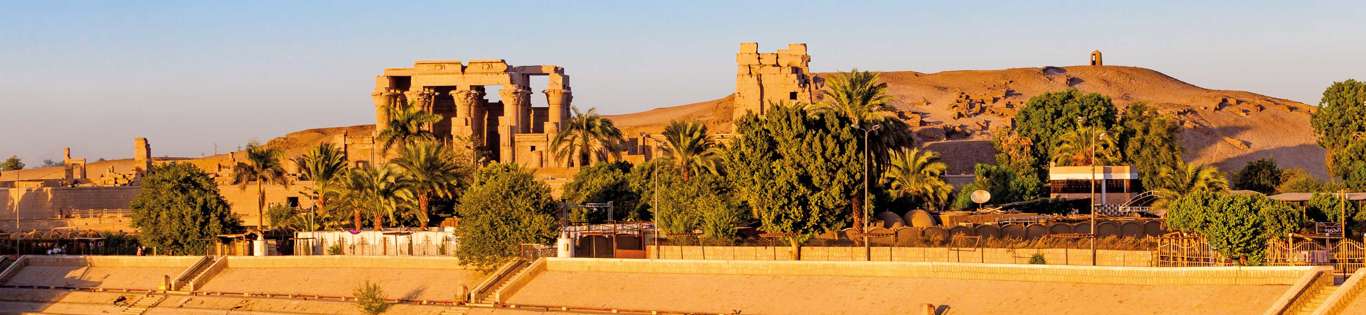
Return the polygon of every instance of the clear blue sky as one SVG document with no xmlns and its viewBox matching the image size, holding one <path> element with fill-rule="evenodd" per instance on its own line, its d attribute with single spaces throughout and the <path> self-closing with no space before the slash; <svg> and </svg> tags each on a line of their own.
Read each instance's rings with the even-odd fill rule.
<svg viewBox="0 0 1366 315">
<path fill-rule="evenodd" d="M 722 97 L 733 89 L 734 54 L 741 41 L 758 41 L 764 51 L 797 41 L 809 43 L 816 71 L 859 69 L 932 71 L 1082 64 L 1092 48 L 1104 50 L 1107 64 L 1149 67 L 1206 88 L 1246 90 L 1316 104 L 1322 89 L 1334 81 L 1366 78 L 1366 1 L 1237 1 L 1188 3 L 1184 1 L 1072 1 L 817 2 L 791 1 L 553 1 L 395 2 L 303 1 L 219 1 L 196 4 L 143 1 L 17 1 L 4 4 L 0 17 L 0 155 L 18 154 L 33 166 L 44 159 L 59 159 L 64 145 L 87 158 L 130 158 L 134 136 L 149 136 L 155 155 L 193 156 L 236 148 L 252 139 L 266 140 L 298 129 L 372 123 L 372 79 L 382 68 L 408 66 L 416 59 L 504 58 L 513 64 L 557 64 L 566 67 L 573 80 L 576 105 L 619 113 Z"/>
</svg>

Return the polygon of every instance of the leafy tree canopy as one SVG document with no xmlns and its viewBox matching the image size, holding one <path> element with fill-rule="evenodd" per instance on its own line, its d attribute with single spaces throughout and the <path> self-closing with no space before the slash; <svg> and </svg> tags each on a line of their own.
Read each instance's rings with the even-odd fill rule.
<svg viewBox="0 0 1366 315">
<path fill-rule="evenodd" d="M 21 159 L 14 155 L 13 155 L 1 162 L 0 163 L 0 171 L 7 171 L 20 170 L 24 168 L 25 164 L 21 160 Z"/>
<path fill-rule="evenodd" d="M 1273 194 L 1276 188 L 1282 181 L 1282 171 L 1274 160 L 1269 158 L 1265 158 L 1250 162 L 1237 172 L 1234 178 L 1232 185 L 1234 189 L 1257 191 L 1264 194 Z"/>
<path fill-rule="evenodd" d="M 1366 213 L 1360 212 L 1360 206 L 1354 202 L 1343 203 L 1340 194 L 1334 193 L 1314 193 L 1306 204 L 1305 211 L 1309 218 L 1315 221 L 1322 222 L 1330 222 L 1335 223 L 1342 219 L 1341 215 L 1345 209 L 1348 219 L 1347 222 L 1349 226 L 1361 223 L 1366 222 Z"/>
<path fill-rule="evenodd" d="M 761 224 L 762 231 L 787 235 L 796 255 L 801 242 L 816 234 L 845 227 L 850 221 L 852 199 L 862 197 L 857 194 L 862 184 L 862 133 L 851 127 L 851 123 L 847 118 L 827 113 L 809 112 L 801 105 L 775 105 L 773 109 L 761 117 L 751 114 L 740 119 L 736 126 L 737 138 L 728 151 L 724 161 L 736 198 L 745 202 Z"/>
<path fill-rule="evenodd" d="M 242 231 L 239 220 L 233 216 L 229 204 L 219 193 L 218 187 L 209 175 L 191 164 L 173 163 L 155 166 L 142 181 L 142 189 L 131 202 L 133 226 L 140 230 L 139 239 L 143 246 L 157 248 L 164 253 L 187 254 L 205 254 L 217 235 Z"/>
<path fill-rule="evenodd" d="M 513 164 L 493 163 L 481 168 L 475 179 L 475 184 L 461 198 L 457 212 L 461 218 L 461 224 L 455 229 L 461 243 L 456 252 L 462 264 L 475 266 L 486 270 L 491 269 L 507 259 L 518 256 L 520 244 L 551 244 L 556 236 L 556 216 L 559 206 L 551 199 L 549 186 L 538 180 L 528 171 Z"/>
<path fill-rule="evenodd" d="M 1161 114 L 1142 103 L 1129 105 L 1120 118 L 1120 126 L 1117 138 L 1125 159 L 1134 166 L 1145 189 L 1153 189 L 1159 187 L 1161 170 L 1178 168 L 1182 161 L 1183 150 L 1179 139 L 1181 128 L 1171 117 Z"/>
<path fill-rule="evenodd" d="M 640 193 L 632 189 L 630 177 L 633 167 L 628 162 L 619 162 L 603 163 L 581 168 L 572 181 L 563 185 L 563 196 L 571 205 L 582 205 L 588 203 L 601 203 L 612 202 L 617 218 L 611 219 L 640 220 L 646 219 L 643 214 L 637 211 L 640 198 Z M 605 213 L 590 213 L 580 207 L 574 207 L 570 215 L 570 220 L 576 222 L 602 223 L 608 220 Z"/>
<path fill-rule="evenodd" d="M 1074 89 L 1042 94 L 1029 99 L 1024 107 L 1013 119 L 1016 132 L 1030 140 L 1035 146 L 1034 153 L 1038 162 L 1052 161 L 1051 155 L 1054 151 L 1053 146 L 1062 135 L 1078 128 L 1079 121 L 1084 126 L 1094 126 L 1108 131 L 1113 130 L 1116 124 L 1116 110 L 1110 98 L 1096 93 L 1084 93 Z M 1040 178 L 1047 174 L 1040 173 Z M 1036 166 L 1041 169 L 1044 165 Z"/>
<path fill-rule="evenodd" d="M 1324 91 L 1317 110 L 1310 119 L 1320 145 L 1328 149 L 1331 154 L 1347 146 L 1356 134 L 1366 132 L 1366 82 L 1350 80 L 1335 82 Z"/>
<path fill-rule="evenodd" d="M 1330 170 L 1342 180 L 1342 184 L 1347 188 L 1352 190 L 1359 191 L 1366 190 L 1366 134 L 1362 134 L 1360 138 L 1333 154 Z M 1366 119 L 1365 116 L 1360 119 Z"/>
<path fill-rule="evenodd" d="M 1298 212 L 1283 203 L 1271 200 L 1261 195 L 1248 195 L 1212 192 L 1202 190 L 1184 195 L 1171 203 L 1167 215 L 1167 226 L 1179 231 L 1196 233 L 1206 238 L 1214 249 L 1227 257 L 1235 259 L 1245 259 L 1249 264 L 1258 265 L 1263 262 L 1267 241 L 1272 238 L 1281 237 L 1298 230 L 1302 223 Z"/>
<path fill-rule="evenodd" d="M 717 243 L 727 243 L 736 239 L 737 227 L 745 223 L 747 216 L 740 203 L 731 197 L 728 183 L 720 176 L 708 173 L 697 174 L 686 180 L 671 165 L 663 164 L 658 175 L 659 185 L 668 189 L 660 189 L 658 198 L 646 200 L 651 205 L 656 221 L 665 232 L 672 234 L 692 234 L 700 231 L 701 237 Z"/>
<path fill-rule="evenodd" d="M 1033 172 L 1023 172 L 1003 165 L 979 164 L 975 166 L 975 181 L 961 187 L 953 202 L 952 209 L 969 209 L 975 206 L 970 197 L 971 193 L 977 190 L 985 190 L 992 194 L 990 203 L 997 204 L 1037 199 L 1042 188 L 1041 183 Z"/>
</svg>

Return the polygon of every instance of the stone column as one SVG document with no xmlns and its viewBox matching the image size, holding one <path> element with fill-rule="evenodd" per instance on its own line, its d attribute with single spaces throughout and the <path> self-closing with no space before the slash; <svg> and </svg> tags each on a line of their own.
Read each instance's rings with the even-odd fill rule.
<svg viewBox="0 0 1366 315">
<path fill-rule="evenodd" d="M 568 118 L 568 108 L 567 104 L 571 94 L 570 90 L 558 89 L 549 89 L 544 91 L 547 98 L 548 110 L 548 118 L 544 129 L 547 134 L 554 134 L 558 132 L 563 121 Z"/>
<path fill-rule="evenodd" d="M 512 162 L 516 160 L 513 157 L 515 134 L 521 132 L 520 117 L 523 115 L 520 104 L 520 95 L 519 88 L 514 85 L 503 85 L 499 92 L 503 107 L 503 114 L 500 119 L 499 134 L 499 140 L 501 152 L 499 160 L 503 162 Z"/>
<path fill-rule="evenodd" d="M 387 128 L 387 124 L 389 119 L 389 112 L 393 104 L 394 95 L 397 94 L 393 89 L 386 88 L 382 89 L 376 89 L 371 94 L 375 108 L 376 122 L 374 131 L 377 134 L 384 129 Z"/>
<path fill-rule="evenodd" d="M 516 125 L 519 129 L 519 133 L 527 133 L 531 132 L 531 125 L 533 112 L 531 108 L 530 96 L 533 92 L 528 86 L 520 86 L 515 90 L 518 110 L 517 120 L 518 121 Z"/>
<path fill-rule="evenodd" d="M 475 128 L 475 117 L 473 113 L 477 101 L 475 92 L 471 90 L 469 86 L 460 86 L 456 90 L 449 92 L 456 106 L 455 116 L 452 120 L 452 126 L 451 130 L 453 138 L 463 138 L 473 143 L 477 143 Z"/>
</svg>

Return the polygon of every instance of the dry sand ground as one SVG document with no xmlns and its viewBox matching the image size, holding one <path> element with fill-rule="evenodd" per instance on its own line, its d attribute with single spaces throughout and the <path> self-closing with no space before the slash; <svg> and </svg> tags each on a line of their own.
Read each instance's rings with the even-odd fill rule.
<svg viewBox="0 0 1366 315">
<path fill-rule="evenodd" d="M 230 297 L 213 297 L 172 295 L 143 314 L 264 314 L 362 314 L 352 302 L 303 301 L 295 300 Z M 119 314 L 123 307 L 113 305 L 113 301 L 121 295 L 131 299 L 140 294 L 126 294 L 102 292 L 73 292 L 50 290 L 0 289 L 0 314 L 35 312 L 58 314 Z M 534 312 L 502 309 L 471 308 L 446 306 L 392 305 L 386 314 L 530 314 Z"/>
<path fill-rule="evenodd" d="M 208 281 L 199 291 L 210 292 L 231 292 L 268 293 L 333 296 L 351 296 L 357 285 L 367 280 L 378 283 L 384 288 L 387 297 L 421 300 L 451 300 L 462 291 L 461 285 L 472 289 L 484 276 L 476 271 L 453 269 L 389 269 L 383 270 L 356 268 L 340 268 L 319 266 L 315 268 L 228 268 Z"/>
<path fill-rule="evenodd" d="M 722 313 L 738 310 L 746 314 L 919 314 L 924 303 L 949 306 L 949 314 L 1260 314 L 1289 287 L 1284 285 L 1252 286 L 1154 286 L 936 279 L 814 276 L 704 275 L 549 271 L 539 275 L 507 300 L 512 304 L 565 305 L 587 307 Z"/>
<path fill-rule="evenodd" d="M 15 286 L 48 286 L 90 288 L 94 287 L 107 288 L 140 289 L 158 289 L 165 274 L 174 277 L 185 269 L 181 267 L 99 267 L 64 265 L 30 265 L 21 268 L 19 272 L 4 284 Z"/>
</svg>

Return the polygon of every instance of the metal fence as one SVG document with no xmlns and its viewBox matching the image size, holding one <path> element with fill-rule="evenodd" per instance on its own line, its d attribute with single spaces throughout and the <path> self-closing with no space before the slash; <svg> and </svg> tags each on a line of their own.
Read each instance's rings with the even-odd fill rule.
<svg viewBox="0 0 1366 315">
<path fill-rule="evenodd" d="M 297 232 L 292 241 L 293 255 L 358 255 L 381 256 L 453 256 L 458 243 L 454 233 L 430 231 L 363 231 L 355 234 L 343 231 L 321 231 L 319 232 Z"/>
</svg>

